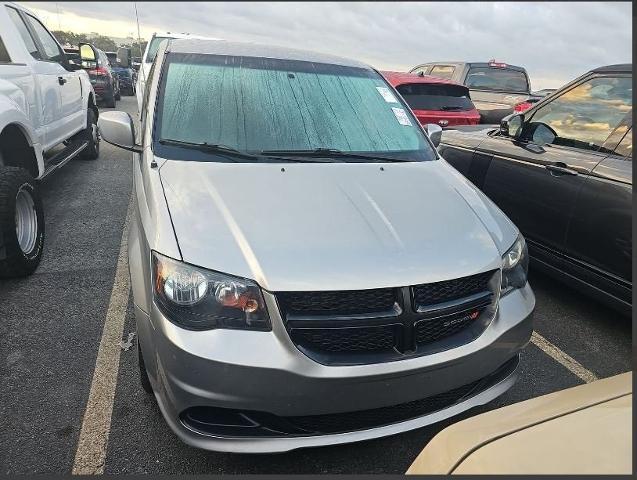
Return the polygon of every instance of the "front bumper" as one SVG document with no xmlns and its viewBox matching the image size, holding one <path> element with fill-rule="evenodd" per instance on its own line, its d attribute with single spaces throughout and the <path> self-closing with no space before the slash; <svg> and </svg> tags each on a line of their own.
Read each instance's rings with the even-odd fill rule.
<svg viewBox="0 0 637 480">
<path fill-rule="evenodd" d="M 506 391 L 516 380 L 514 367 L 470 396 L 450 406 L 416 418 L 360 430 L 320 435 L 243 436 L 223 436 L 198 433 L 184 423 L 179 416 L 188 408 L 204 406 L 262 412 L 282 417 L 324 415 L 375 409 L 403 404 L 446 392 L 482 379 L 516 357 L 530 339 L 535 298 L 528 284 L 525 288 L 512 292 L 501 299 L 496 315 L 484 333 L 471 343 L 443 352 L 387 363 L 347 366 L 325 366 L 312 361 L 298 350 L 291 341 L 279 316 L 274 297 L 266 293 L 266 301 L 273 325 L 272 332 L 217 330 L 200 332 L 183 330 L 170 322 L 153 306 L 150 316 L 136 308 L 139 340 L 160 409 L 173 431 L 187 444 L 210 450 L 249 453 L 279 452 L 305 447 L 353 442 L 390 435 L 437 422 L 489 401 Z"/>
</svg>

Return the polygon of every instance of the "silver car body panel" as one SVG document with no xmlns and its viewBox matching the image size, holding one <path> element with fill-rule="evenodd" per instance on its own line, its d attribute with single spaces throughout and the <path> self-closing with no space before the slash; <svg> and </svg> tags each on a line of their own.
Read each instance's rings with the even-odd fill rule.
<svg viewBox="0 0 637 480">
<path fill-rule="evenodd" d="M 342 290 L 405 286 L 453 279 L 501 267 L 501 255 L 516 239 L 517 233 L 511 224 L 499 224 L 468 181 L 451 174 L 452 168 L 440 161 L 394 163 L 381 166 L 376 163 L 298 163 L 286 165 L 274 164 L 195 162 L 169 160 L 161 167 L 160 174 L 183 260 L 192 264 L 256 280 L 264 288 L 271 291 Z"/>
<path fill-rule="evenodd" d="M 385 363 L 344 366 L 324 366 L 308 358 L 291 342 L 272 292 L 283 289 L 298 290 L 363 289 L 443 280 L 501 267 L 501 257 L 518 235 L 517 229 L 492 203 L 443 159 L 423 163 L 349 164 L 253 164 L 180 162 L 155 157 L 150 149 L 157 77 L 148 84 L 150 101 L 142 121 L 141 142 L 145 147 L 142 154 L 132 154 L 134 188 L 128 248 L 130 271 L 139 343 L 160 408 L 169 425 L 184 442 L 205 449 L 239 452 L 270 452 L 356 441 L 388 435 L 433 423 L 495 398 L 513 384 L 514 374 L 474 397 L 446 409 L 408 421 L 350 433 L 288 438 L 217 438 L 194 433 L 178 420 L 181 412 L 194 405 L 258 410 L 285 416 L 337 413 L 399 404 L 449 390 L 482 378 L 515 356 L 530 340 L 535 299 L 529 285 L 503 296 L 487 329 L 473 342 L 442 352 Z M 151 250 L 204 267 L 257 280 L 265 290 L 264 294 L 272 325 L 271 332 L 231 330 L 188 331 L 165 318 L 152 301 Z M 155 60 L 161 65 L 165 52 L 165 44 Z"/>
</svg>

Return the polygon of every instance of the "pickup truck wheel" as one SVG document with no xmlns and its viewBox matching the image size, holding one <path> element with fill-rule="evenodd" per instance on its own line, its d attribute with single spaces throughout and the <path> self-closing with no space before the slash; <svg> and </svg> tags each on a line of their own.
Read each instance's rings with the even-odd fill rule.
<svg viewBox="0 0 637 480">
<path fill-rule="evenodd" d="M 139 344 L 139 338 L 137 344 L 138 357 L 138 361 L 140 380 L 141 385 L 144 391 L 148 393 L 153 393 L 152 385 L 151 385 L 142 355 L 141 348 Z"/>
<path fill-rule="evenodd" d="M 95 111 L 89 106 L 87 116 L 87 128 L 80 134 L 82 139 L 83 140 L 89 142 L 83 151 L 78 155 L 83 159 L 93 160 L 97 159 L 99 155 L 100 138 Z"/>
<path fill-rule="evenodd" d="M 121 100 L 121 92 L 118 90 L 116 94 L 114 96 L 115 100 L 117 101 Z"/>
<path fill-rule="evenodd" d="M 27 171 L 21 168 L 13 167 L 0 167 L 0 235 L 5 253 L 4 258 L 0 259 L 0 278 L 27 276 L 34 272 L 40 262 L 42 254 L 44 241 L 44 219 L 42 203 L 37 184 Z"/>
</svg>

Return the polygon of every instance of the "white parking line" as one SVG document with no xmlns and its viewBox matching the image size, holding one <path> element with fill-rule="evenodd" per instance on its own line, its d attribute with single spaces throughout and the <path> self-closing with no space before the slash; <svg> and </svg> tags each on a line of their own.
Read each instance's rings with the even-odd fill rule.
<svg viewBox="0 0 637 480">
<path fill-rule="evenodd" d="M 565 367 L 574 374 L 587 383 L 590 383 L 598 379 L 598 377 L 556 346 L 534 331 L 532 335 L 531 342 L 543 351 Z"/>
<path fill-rule="evenodd" d="M 83 420 L 71 474 L 103 474 L 119 365 L 123 330 L 129 298 L 129 278 L 127 253 L 129 221 L 132 209 L 132 201 L 129 201 L 125 224 L 122 236 L 113 287 L 107 311 L 87 404 Z"/>
</svg>

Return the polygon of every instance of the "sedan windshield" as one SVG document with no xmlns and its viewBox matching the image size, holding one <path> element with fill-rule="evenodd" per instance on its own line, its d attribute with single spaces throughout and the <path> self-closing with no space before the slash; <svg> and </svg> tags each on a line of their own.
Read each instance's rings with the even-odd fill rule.
<svg viewBox="0 0 637 480">
<path fill-rule="evenodd" d="M 214 156 L 214 149 L 204 149 L 201 145 L 221 145 L 240 151 L 265 156 L 270 155 L 314 158 L 324 156 L 336 161 L 378 161 L 383 159 L 417 161 L 436 159 L 435 153 L 408 108 L 379 74 L 370 69 L 311 62 L 254 57 L 170 53 L 165 64 L 155 124 L 155 148 L 161 156 L 194 160 L 223 161 L 215 158 L 205 158 L 205 154 Z M 187 143 L 199 145 L 195 152 L 182 152 Z"/>
</svg>

